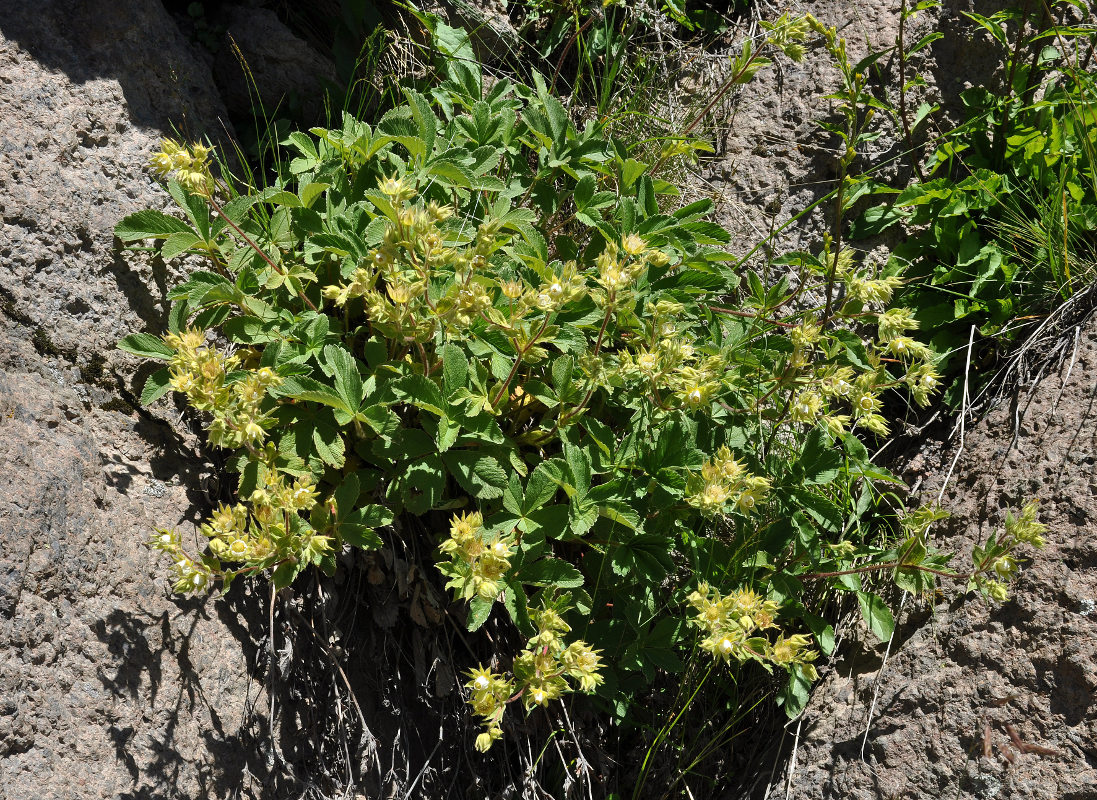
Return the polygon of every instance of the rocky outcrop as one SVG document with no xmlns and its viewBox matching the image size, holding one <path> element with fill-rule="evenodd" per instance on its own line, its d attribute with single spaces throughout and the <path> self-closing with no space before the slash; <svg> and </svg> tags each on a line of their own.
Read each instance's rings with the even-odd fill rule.
<svg viewBox="0 0 1097 800">
<path fill-rule="evenodd" d="M 247 739 L 257 687 L 249 672 L 255 661 L 244 626 L 213 601 L 177 601 L 168 592 L 161 566 L 141 545 L 156 524 L 187 525 L 202 502 L 202 462 L 185 428 L 132 409 L 131 380 L 136 363 L 113 348 L 119 337 L 133 330 L 163 330 L 165 289 L 174 278 L 161 262 L 122 257 L 111 235 L 117 219 L 140 208 L 163 205 L 164 192 L 145 174 L 144 165 L 163 133 L 220 136 L 224 111 L 209 75 L 157 0 L 92 0 L 81 2 L 7 0 L 0 15 L 0 433 L 0 798 L 185 798 L 242 796 L 261 783 L 266 769 Z"/>
<path fill-rule="evenodd" d="M 263 8 L 253 8 L 240 5 L 227 7 L 219 18 L 226 31 L 214 63 L 214 77 L 227 106 L 238 113 L 246 112 L 253 106 L 260 106 L 270 118 L 285 116 L 293 109 L 311 120 L 324 112 L 323 97 L 324 86 L 334 86 L 336 77 L 334 64 L 322 56 L 285 26 L 273 11 Z"/>
</svg>

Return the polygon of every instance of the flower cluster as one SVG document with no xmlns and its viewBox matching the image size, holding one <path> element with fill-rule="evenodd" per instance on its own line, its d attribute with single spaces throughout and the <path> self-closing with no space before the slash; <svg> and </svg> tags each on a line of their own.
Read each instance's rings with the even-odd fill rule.
<svg viewBox="0 0 1097 800">
<path fill-rule="evenodd" d="M 167 178 L 173 174 L 180 184 L 194 193 L 209 196 L 212 191 L 214 183 L 208 162 L 212 149 L 200 143 L 194 143 L 188 146 L 169 138 L 164 138 L 161 143 L 161 149 L 152 157 L 150 165 L 160 177 Z"/>
<path fill-rule="evenodd" d="M 764 499 L 770 487 L 770 481 L 766 478 L 751 474 L 733 455 L 727 446 L 718 449 L 715 457 L 704 464 L 699 475 L 691 475 L 687 483 L 688 503 L 707 517 L 725 513 L 729 502 L 740 512 L 748 514 L 756 510 Z"/>
<path fill-rule="evenodd" d="M 272 420 L 261 408 L 269 389 L 281 384 L 281 377 L 267 366 L 254 370 L 238 370 L 241 360 L 237 354 L 227 355 L 206 343 L 204 331 L 192 328 L 181 334 L 169 333 L 163 340 L 176 351 L 170 361 L 171 388 L 185 395 L 190 406 L 213 415 L 208 428 L 211 443 L 226 448 L 261 445 Z M 230 382 L 229 372 L 236 373 Z"/>
<path fill-rule="evenodd" d="M 567 693 L 575 690 L 569 679 L 577 683 L 579 692 L 591 693 L 602 683 L 600 651 L 595 651 L 585 642 L 578 640 L 565 645 L 564 636 L 572 630 L 562 617 L 565 606 L 557 603 L 530 612 L 538 632 L 513 662 L 513 678 L 491 672 L 481 666 L 469 672 L 466 687 L 471 693 L 469 701 L 486 729 L 476 739 L 476 748 L 483 753 L 502 735 L 501 722 L 507 704 L 520 698 L 527 712 L 538 706 L 543 706 Z"/>
<path fill-rule="evenodd" d="M 1019 516 L 1008 511 L 1001 537 L 992 535 L 984 547 L 975 547 L 973 560 L 976 568 L 969 581 L 968 590 L 977 589 L 992 600 L 1003 602 L 1008 599 L 1008 584 L 1016 578 L 1021 566 L 1016 554 L 1018 548 L 1024 544 L 1039 550 L 1045 546 L 1046 525 L 1037 521 L 1038 501 L 1032 500 L 1023 507 Z"/>
<path fill-rule="evenodd" d="M 157 529 L 154 536 L 147 543 L 149 547 L 167 553 L 172 559 L 171 570 L 175 580 L 174 590 L 181 593 L 206 591 L 210 588 L 214 571 L 204 558 L 192 559 L 182 548 L 179 533 L 175 530 Z"/>
<path fill-rule="evenodd" d="M 480 512 L 471 512 L 454 516 L 451 522 L 450 535 L 438 548 L 449 560 L 437 562 L 439 570 L 450 579 L 445 588 L 452 588 L 456 599 L 467 600 L 477 597 L 491 601 L 500 594 L 502 578 L 510 567 L 510 560 L 516 549 L 512 536 L 503 536 L 496 532 L 488 536 L 483 531 L 483 520 Z"/>
<path fill-rule="evenodd" d="M 727 663 L 733 658 L 740 663 L 750 660 L 758 661 L 769 668 L 772 664 L 786 669 L 798 668 L 808 680 L 818 679 L 812 662 L 819 655 L 810 646 L 810 638 L 802 634 L 788 636 L 780 632 L 772 643 L 764 633 L 770 629 L 778 629 L 775 618 L 780 606 L 772 600 L 764 599 L 751 589 L 739 589 L 725 596 L 703 581 L 687 599 L 696 612 L 691 622 L 706 634 L 700 645 L 703 649 Z"/>
<path fill-rule="evenodd" d="M 314 531 L 299 514 L 313 510 L 319 499 L 311 477 L 296 478 L 292 483 L 281 473 L 266 468 L 264 485 L 249 496 L 250 508 L 241 502 L 231 505 L 221 504 L 198 529 L 209 541 L 209 554 L 194 560 L 184 552 L 177 531 L 159 530 L 148 545 L 170 555 L 174 562 L 175 590 L 182 593 L 209 590 L 213 578 L 218 576 L 231 580 L 233 570 L 223 568 L 224 562 L 241 564 L 245 567 L 264 567 L 287 562 L 314 563 L 333 550 L 332 538 Z M 262 455 L 271 462 L 275 455 L 273 450 Z"/>
<path fill-rule="evenodd" d="M 767 42 L 779 49 L 794 62 L 801 62 L 805 54 L 805 43 L 811 30 L 812 15 L 808 14 L 793 17 L 786 13 L 773 22 L 762 21 L 762 26 L 764 30 L 768 31 Z"/>
</svg>

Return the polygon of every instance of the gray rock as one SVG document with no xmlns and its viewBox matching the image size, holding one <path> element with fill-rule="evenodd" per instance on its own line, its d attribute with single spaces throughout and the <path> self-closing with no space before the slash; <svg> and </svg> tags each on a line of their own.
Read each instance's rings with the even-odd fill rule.
<svg viewBox="0 0 1097 800">
<path fill-rule="evenodd" d="M 289 30 L 271 9 L 231 6 L 224 10 L 222 19 L 226 29 L 225 40 L 217 55 L 214 66 L 214 77 L 226 103 L 236 113 L 245 112 L 258 101 L 269 115 L 278 116 L 274 110 L 285 103 L 297 102 L 306 116 L 315 116 L 323 110 L 322 95 L 325 80 L 332 83 L 335 79 L 335 65 Z"/>
<path fill-rule="evenodd" d="M 189 527 L 200 499 L 185 488 L 198 486 L 202 464 L 186 431 L 129 408 L 110 370 L 134 371 L 135 362 L 113 349 L 118 338 L 131 330 L 163 329 L 163 291 L 173 278 L 162 266 L 121 257 L 113 242 L 112 227 L 126 213 L 164 204 L 164 196 L 143 167 L 172 121 L 189 137 L 219 133 L 224 112 L 208 74 L 157 0 L 90 0 L 82 2 L 8 0 L 0 17 L 0 305 L 0 796 L 8 800 L 109 797 L 176 798 L 247 796 L 266 773 L 245 741 L 254 721 L 247 698 L 255 696 L 253 645 L 223 620 L 213 601 L 176 601 L 169 593 L 162 564 L 141 545 L 157 524 Z"/>
</svg>

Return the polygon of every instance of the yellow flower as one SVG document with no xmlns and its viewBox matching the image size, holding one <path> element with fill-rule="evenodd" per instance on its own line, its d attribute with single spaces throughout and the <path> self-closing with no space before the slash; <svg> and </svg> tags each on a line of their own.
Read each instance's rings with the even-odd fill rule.
<svg viewBox="0 0 1097 800">
<path fill-rule="evenodd" d="M 629 234 L 623 241 L 622 249 L 628 254 L 634 256 L 642 254 L 647 248 L 645 241 L 636 234 Z"/>
</svg>

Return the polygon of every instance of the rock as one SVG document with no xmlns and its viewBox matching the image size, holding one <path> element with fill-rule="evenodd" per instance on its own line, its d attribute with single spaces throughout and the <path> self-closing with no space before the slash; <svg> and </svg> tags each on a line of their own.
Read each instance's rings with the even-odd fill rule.
<svg viewBox="0 0 1097 800">
<path fill-rule="evenodd" d="M 834 101 L 825 97 L 841 89 L 841 75 L 817 37 L 813 37 L 801 63 L 794 63 L 780 53 L 743 88 L 731 91 L 713 110 L 713 119 L 695 131 L 715 144 L 719 156 L 707 161 L 703 177 L 709 187 L 703 195 L 717 198 L 719 220 L 732 234 L 731 251 L 743 256 L 773 233 L 772 239 L 755 254 L 759 265 L 766 255 L 804 249 L 818 253 L 824 232 L 832 231 L 833 203 L 828 201 L 791 223 L 792 219 L 836 188 L 839 139 L 821 129 L 818 122 L 841 123 Z M 940 9 L 920 12 L 907 26 L 907 46 L 935 29 L 948 32 L 910 61 L 906 75 L 908 82 L 918 70 L 927 85 L 912 92 L 914 107 L 922 100 L 943 105 L 940 123 L 945 128 L 963 118 L 956 75 L 961 72 L 967 82 L 993 84 L 1001 53 L 978 39 L 977 30 L 953 2 Z M 853 4 L 839 0 L 800 0 L 781 8 L 793 15 L 810 12 L 824 25 L 835 26 L 846 40 L 852 62 L 895 45 L 899 23 L 899 2 L 870 0 Z M 696 64 L 680 86 L 666 92 L 678 106 L 670 114 L 687 121 L 708 104 L 729 72 L 727 57 L 709 53 L 685 53 L 684 62 Z M 863 146 L 855 170 L 883 182 L 904 183 L 908 174 L 898 175 L 899 154 L 907 149 L 898 130 L 883 112 L 874 121 L 882 136 Z M 897 103 L 898 68 L 894 59 L 886 57 L 876 62 L 884 77 L 884 87 L 874 81 L 873 92 L 888 91 Z M 757 35 L 750 19 L 736 35 L 728 52 L 737 56 L 746 37 Z M 870 250 L 880 242 L 871 240 L 852 243 L 857 249 Z"/>
<path fill-rule="evenodd" d="M 236 113 L 246 113 L 258 101 L 269 115 L 277 117 L 276 109 L 281 106 L 284 117 L 286 104 L 300 104 L 300 109 L 307 118 L 317 117 L 323 110 L 323 91 L 326 83 L 334 83 L 336 76 L 334 64 L 289 30 L 270 9 L 228 5 L 221 18 L 226 29 L 224 42 L 217 54 L 214 67 L 214 77 L 225 101 Z"/>
<path fill-rule="evenodd" d="M 96 368 L 115 360 L 114 343 L 124 334 L 144 326 L 162 330 L 164 320 L 163 293 L 172 278 L 161 266 L 122 258 L 113 246 L 113 226 L 123 215 L 142 208 L 165 205 L 165 193 L 146 175 L 144 167 L 162 135 L 171 134 L 176 124 L 188 138 L 224 135 L 226 114 L 208 75 L 157 0 L 68 2 L 9 0 L 0 19 L 0 193 L 0 274 L 4 275 L 0 295 L 6 313 L 33 327 L 41 349 L 67 354 L 79 368 Z"/>
<path fill-rule="evenodd" d="M 187 431 L 128 406 L 128 391 L 111 376 L 112 367 L 132 375 L 136 362 L 113 348 L 127 331 L 163 329 L 163 291 L 176 278 L 161 265 L 120 255 L 111 228 L 125 213 L 164 204 L 164 193 L 145 173 L 147 159 L 174 121 L 191 137 L 222 132 L 223 109 L 208 74 L 157 0 L 92 0 L 75 4 L 58 0 L 8 0 L 0 17 L 0 373 L 0 796 L 6 800 L 255 796 L 248 782 L 266 775 L 259 748 L 245 746 L 252 724 L 263 724 L 248 706 L 256 692 L 254 646 L 240 631 L 247 627 L 214 600 L 178 601 L 168 592 L 163 564 L 141 545 L 157 524 L 189 527 L 204 500 L 198 491 L 204 461 Z"/>
<path fill-rule="evenodd" d="M 517 30 L 513 26 L 508 15 L 506 0 L 445 0 L 443 6 L 452 24 L 464 28 L 469 31 L 472 43 L 479 57 L 486 62 L 499 61 L 505 62 L 507 57 L 518 53 L 520 42 Z"/>
</svg>

